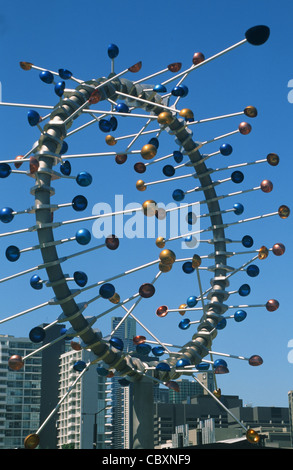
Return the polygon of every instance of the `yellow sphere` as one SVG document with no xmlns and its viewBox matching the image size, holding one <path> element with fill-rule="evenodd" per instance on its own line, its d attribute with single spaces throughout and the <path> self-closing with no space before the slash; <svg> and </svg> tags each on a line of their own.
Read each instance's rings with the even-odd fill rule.
<svg viewBox="0 0 293 470">
<path fill-rule="evenodd" d="M 267 258 L 269 254 L 269 250 L 264 246 L 262 246 L 259 250 L 258 257 L 261 261 L 262 260 Z"/>
<path fill-rule="evenodd" d="M 201 264 L 201 257 L 200 259 L 199 255 L 195 255 L 197 254 L 193 255 L 192 263 L 192 267 L 194 268 L 198 268 Z"/>
<path fill-rule="evenodd" d="M 176 256 L 174 252 L 168 249 L 162 250 L 159 256 L 160 259 L 163 264 L 167 264 L 167 265 L 171 264 L 171 265 L 175 262 L 176 258 Z"/>
<path fill-rule="evenodd" d="M 34 449 L 39 445 L 40 439 L 38 435 L 39 434 L 30 434 L 25 438 L 24 443 L 25 450 L 26 449 Z"/>
<path fill-rule="evenodd" d="M 109 301 L 114 304 L 118 304 L 120 301 L 120 297 L 118 293 L 115 293 L 110 299 L 109 297 Z"/>
<path fill-rule="evenodd" d="M 112 136 L 111 135 L 107 135 L 105 139 L 106 142 L 109 146 L 113 146 L 117 143 L 116 139 Z"/>
<path fill-rule="evenodd" d="M 166 273 L 170 271 L 172 268 L 172 264 L 163 264 L 161 261 L 159 264 L 159 269 L 162 273 Z"/>
<path fill-rule="evenodd" d="M 158 119 L 157 120 L 159 124 L 168 125 L 172 123 L 173 121 L 173 117 L 171 113 L 172 112 L 164 111 L 158 115 Z"/>
<path fill-rule="evenodd" d="M 158 237 L 156 240 L 156 246 L 159 248 L 164 248 L 165 246 L 165 238 L 163 237 Z"/>
<path fill-rule="evenodd" d="M 219 388 L 215 390 L 214 389 L 213 393 L 215 397 L 220 398 L 221 396 L 221 389 Z"/>
<path fill-rule="evenodd" d="M 179 306 L 179 310 L 178 310 L 180 314 L 181 315 L 183 316 L 186 312 L 187 305 L 186 304 L 182 304 Z"/>
<path fill-rule="evenodd" d="M 253 118 L 257 116 L 257 109 L 253 106 L 247 106 L 244 110 L 244 114 L 249 117 Z"/>
<path fill-rule="evenodd" d="M 157 149 L 154 145 L 150 144 L 147 144 L 143 146 L 141 150 L 141 155 L 145 160 L 149 160 L 153 158 L 156 154 L 157 153 Z"/>
<path fill-rule="evenodd" d="M 260 436 L 256 431 L 252 429 L 248 429 L 246 433 L 246 437 L 249 442 L 252 443 L 256 444 L 257 443 L 260 441 Z"/>
<path fill-rule="evenodd" d="M 183 108 L 185 109 L 182 109 L 179 113 L 180 116 L 185 118 L 186 119 L 194 119 L 194 116 L 193 111 L 187 108 Z"/>
<path fill-rule="evenodd" d="M 155 215 L 157 209 L 157 205 L 155 201 L 151 200 L 146 200 L 142 205 L 143 210 L 144 214 L 145 215 L 150 217 Z"/>
<path fill-rule="evenodd" d="M 146 186 L 144 181 L 142 180 L 138 180 L 136 184 L 136 189 L 139 191 L 144 191 L 146 190 Z"/>
</svg>

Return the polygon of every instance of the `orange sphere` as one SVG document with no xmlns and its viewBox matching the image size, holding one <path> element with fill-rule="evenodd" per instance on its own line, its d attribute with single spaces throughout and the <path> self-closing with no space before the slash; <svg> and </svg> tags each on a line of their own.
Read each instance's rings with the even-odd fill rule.
<svg viewBox="0 0 293 470">
<path fill-rule="evenodd" d="M 171 265 L 175 262 L 176 258 L 176 257 L 175 253 L 172 250 L 166 249 L 162 251 L 161 252 L 159 256 L 160 259 L 163 264 Z"/>
<path fill-rule="evenodd" d="M 285 205 L 281 205 L 278 210 L 278 213 L 281 218 L 284 219 L 288 217 L 289 217 L 290 213 L 290 209 Z"/>
<path fill-rule="evenodd" d="M 163 237 L 158 237 L 156 240 L 156 246 L 159 248 L 164 248 L 165 246 L 165 238 Z"/>
<path fill-rule="evenodd" d="M 114 304 L 118 304 L 120 301 L 120 297 L 118 293 L 115 293 L 110 299 L 109 297 L 109 301 Z"/>
<path fill-rule="evenodd" d="M 20 168 L 23 163 L 21 160 L 21 162 L 17 162 L 17 160 L 19 160 L 23 159 L 23 155 L 19 155 L 15 157 L 16 162 L 14 164 L 15 168 L 18 168 L 16 169 Z"/>
<path fill-rule="evenodd" d="M 107 135 L 105 139 L 106 142 L 109 146 L 113 146 L 117 143 L 116 139 L 112 136 L 111 135 Z"/>
<path fill-rule="evenodd" d="M 141 150 L 141 155 L 145 160 L 149 160 L 153 158 L 156 154 L 157 153 L 157 149 L 154 145 L 150 144 L 147 144 L 143 146 Z"/>
<path fill-rule="evenodd" d="M 172 123 L 173 121 L 173 117 L 171 113 L 166 111 L 159 114 L 157 120 L 159 124 L 168 125 Z"/>
<path fill-rule="evenodd" d="M 140 72 L 140 70 L 142 66 L 142 62 L 140 61 L 138 62 L 132 66 L 128 68 L 129 71 L 133 73 L 137 73 L 139 70 Z"/>
<path fill-rule="evenodd" d="M 144 191 L 146 190 L 146 186 L 144 181 L 142 180 L 138 180 L 136 184 L 136 189 L 139 191 Z"/>
<path fill-rule="evenodd" d="M 258 253 L 258 257 L 261 261 L 262 260 L 267 258 L 269 254 L 269 250 L 264 246 L 262 246 L 259 251 Z"/>
<path fill-rule="evenodd" d="M 144 214 L 145 215 L 150 217 L 155 215 L 157 209 L 157 205 L 155 201 L 151 200 L 146 200 L 142 205 L 143 210 Z"/>
<path fill-rule="evenodd" d="M 260 436 L 256 431 L 252 429 L 248 429 L 246 433 L 246 437 L 249 442 L 255 444 L 259 442 L 260 440 Z"/>
<path fill-rule="evenodd" d="M 186 304 L 182 304 L 179 306 L 179 310 L 178 310 L 180 314 L 181 315 L 183 316 L 186 312 L 187 305 Z"/>
<path fill-rule="evenodd" d="M 176 63 L 169 64 L 168 66 L 168 70 L 174 73 L 176 73 L 181 70 L 182 64 L 180 62 L 176 62 Z"/>
<path fill-rule="evenodd" d="M 25 438 L 24 443 L 24 445 L 25 449 L 34 449 L 39 445 L 40 439 L 38 435 L 36 434 L 30 434 Z"/>
<path fill-rule="evenodd" d="M 198 268 L 201 264 L 201 260 L 200 256 L 195 254 L 194 256 L 193 254 L 192 263 L 192 267 L 194 268 Z"/>
<path fill-rule="evenodd" d="M 253 118 L 257 116 L 257 109 L 253 106 L 247 106 L 244 110 L 244 114 L 249 117 Z"/>
<path fill-rule="evenodd" d="M 221 389 L 219 388 L 215 390 L 214 389 L 213 393 L 215 397 L 220 398 L 221 396 Z"/>
<path fill-rule="evenodd" d="M 186 119 L 194 119 L 194 115 L 193 111 L 187 108 L 183 108 L 179 113 L 180 116 L 185 118 Z"/>
<path fill-rule="evenodd" d="M 166 273 L 170 271 L 172 268 L 172 264 L 165 264 L 161 262 L 159 264 L 159 269 L 162 273 Z"/>
</svg>

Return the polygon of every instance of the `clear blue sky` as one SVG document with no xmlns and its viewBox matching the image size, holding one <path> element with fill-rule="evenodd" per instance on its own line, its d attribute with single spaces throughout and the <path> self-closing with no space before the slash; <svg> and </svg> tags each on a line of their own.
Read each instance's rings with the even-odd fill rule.
<svg viewBox="0 0 293 470">
<path fill-rule="evenodd" d="M 141 78 L 164 68 L 170 63 L 180 61 L 185 69 L 191 65 L 193 53 L 200 51 L 207 58 L 243 39 L 246 29 L 261 23 L 271 28 L 270 40 L 260 48 L 246 44 L 189 75 L 185 83 L 190 92 L 179 104 L 193 109 L 196 120 L 241 111 L 249 104 L 258 108 L 258 117 L 251 121 L 252 134 L 231 136 L 226 142 L 234 146 L 231 157 L 215 157 L 208 162 L 208 167 L 219 168 L 232 164 L 260 160 L 272 151 L 280 155 L 280 165 L 274 168 L 264 164 L 247 167 L 241 189 L 255 187 L 265 178 L 274 182 L 274 192 L 267 194 L 258 192 L 223 201 L 223 209 L 230 209 L 235 202 L 243 203 L 245 210 L 240 219 L 276 211 L 281 204 L 292 205 L 292 138 L 293 106 L 288 99 L 288 81 L 293 79 L 292 62 L 292 2 L 264 0 L 240 2 L 229 1 L 144 2 L 93 2 L 86 5 L 76 1 L 23 2 L 17 0 L 2 5 L 0 17 L 1 63 L 2 102 L 56 105 L 58 100 L 52 87 L 41 82 L 36 71 L 24 72 L 18 65 L 23 60 L 51 70 L 70 69 L 75 77 L 85 80 L 110 74 L 110 61 L 107 55 L 108 43 L 118 44 L 120 52 L 115 62 L 115 71 L 120 72 L 142 59 L 143 66 L 136 78 Z M 293 337 L 290 280 L 292 273 L 292 217 L 285 221 L 276 216 L 265 220 L 229 228 L 226 235 L 235 240 L 248 233 L 254 237 L 256 249 L 263 245 L 270 247 L 278 241 L 286 245 L 286 254 L 280 258 L 271 255 L 259 264 L 261 275 L 253 280 L 244 273 L 232 277 L 230 289 L 237 290 L 242 283 L 250 283 L 251 295 L 245 298 L 232 294 L 227 304 L 262 304 L 272 297 L 280 301 L 280 309 L 272 314 L 262 309 L 247 309 L 248 317 L 242 324 L 229 320 L 227 327 L 218 333 L 213 350 L 246 356 L 260 354 L 264 360 L 262 367 L 252 368 L 245 361 L 228 360 L 230 374 L 218 378 L 218 384 L 224 394 L 236 394 L 255 406 L 287 406 L 287 391 L 293 388 L 292 375 L 293 364 L 288 361 L 288 343 Z M 55 181 L 54 203 L 70 202 L 76 194 L 84 194 L 90 201 L 85 215 L 90 215 L 95 204 L 102 201 L 114 206 L 114 195 L 123 195 L 125 204 L 134 202 L 138 205 L 148 198 L 168 202 L 174 189 L 180 187 L 185 190 L 193 188 L 194 182 L 168 183 L 151 188 L 144 193 L 137 192 L 135 185 L 138 176 L 132 169 L 136 158 L 119 167 L 112 158 L 73 160 L 73 175 L 82 170 L 88 170 L 94 177 L 93 185 L 83 190 L 73 181 Z M 182 332 L 177 326 L 182 317 L 171 313 L 162 320 L 155 316 L 155 309 L 163 304 L 175 309 L 191 295 L 198 294 L 196 275 L 186 275 L 177 264 L 173 271 L 159 278 L 155 297 L 142 302 L 134 312 L 162 341 L 183 344 L 189 340 L 196 326 Z M 99 251 L 64 265 L 64 272 L 71 275 L 78 268 L 89 275 L 89 284 L 157 258 L 158 251 L 153 240 L 128 240 L 124 237 L 117 252 Z M 27 125 L 27 109 L 0 107 L 1 141 L 1 160 L 8 159 L 27 152 L 39 137 L 39 130 Z M 29 286 L 29 274 L 1 285 L 1 319 L 53 298 L 52 290 L 35 291 Z M 9 206 L 18 212 L 34 205 L 30 190 L 34 180 L 20 174 L 1 180 L 1 207 Z M 1 278 L 41 263 L 39 251 L 23 254 L 17 263 L 9 263 L 5 257 L 6 247 L 11 244 L 24 248 L 38 244 L 35 233 L 0 239 L 1 255 Z M 60 312 L 56 307 L 48 307 L 3 325 L 0 333 L 26 337 L 31 328 L 44 321 L 52 322 Z M 90 153 L 112 150 L 104 142 L 105 135 L 95 125 L 68 140 L 69 153 Z M 241 116 L 194 127 L 195 140 L 204 141 L 238 128 Z M 142 282 L 151 282 L 157 271 L 151 268 L 114 284 L 123 299 L 136 292 Z M 18 216 L 10 225 L 0 224 L 2 232 L 34 225 L 33 215 Z M 120 119 L 115 136 L 139 130 L 141 124 Z M 162 139 L 158 156 L 162 156 L 178 148 L 171 137 Z M 144 177 L 145 181 L 162 180 L 162 165 L 155 165 Z M 91 304 L 87 315 L 96 315 L 110 306 L 106 300 Z M 56 213 L 56 221 L 80 216 L 69 208 Z M 81 224 L 56 231 L 56 237 L 73 236 Z M 79 247 L 73 242 L 59 249 L 60 254 L 69 254 Z M 180 242 L 171 247 L 179 257 L 188 257 L 189 250 L 180 250 Z M 110 320 L 103 319 L 99 325 L 104 335 L 110 333 Z M 229 184 L 218 189 L 221 194 L 238 190 L 240 186 Z M 212 245 L 202 244 L 197 252 L 206 255 L 212 251 Z M 249 257 L 229 259 L 229 264 L 236 268 Z M 210 272 L 202 277 L 204 288 L 209 287 Z M 211 144 L 207 151 L 218 151 L 219 144 Z M 235 214 L 227 214 L 227 221 L 237 221 Z M 91 298 L 98 294 L 95 289 L 87 294 Z M 123 309 L 114 311 L 118 315 L 124 315 Z M 230 175 L 222 172 L 219 180 Z M 91 245 L 99 243 L 93 236 Z"/>
</svg>

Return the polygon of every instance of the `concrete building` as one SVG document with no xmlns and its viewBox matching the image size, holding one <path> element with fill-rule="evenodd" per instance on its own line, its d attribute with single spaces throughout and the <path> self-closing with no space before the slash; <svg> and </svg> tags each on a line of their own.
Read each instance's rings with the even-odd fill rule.
<svg viewBox="0 0 293 470">
<path fill-rule="evenodd" d="M 94 366 L 91 366 L 86 372 L 67 397 L 62 403 L 58 411 L 58 419 L 57 426 L 58 430 L 57 441 L 57 448 L 62 449 L 66 448 L 83 449 L 102 449 L 106 448 L 105 437 L 105 420 L 107 404 L 105 400 L 106 381 L 105 377 L 98 375 Z M 88 362 L 91 354 L 86 350 L 77 351 L 71 350 L 61 355 L 60 360 L 59 387 L 59 399 L 65 394 L 80 372 L 74 370 L 73 366 L 78 361 Z"/>
</svg>

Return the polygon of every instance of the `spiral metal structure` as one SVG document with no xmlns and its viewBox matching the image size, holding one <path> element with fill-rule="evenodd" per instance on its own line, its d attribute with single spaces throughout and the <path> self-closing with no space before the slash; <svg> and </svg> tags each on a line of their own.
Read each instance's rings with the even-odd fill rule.
<svg viewBox="0 0 293 470">
<path fill-rule="evenodd" d="M 189 371 L 178 368 L 178 360 L 193 367 L 199 365 L 212 348 L 212 343 L 218 332 L 217 327 L 228 307 L 225 303 L 229 297 L 229 293 L 226 289 L 229 284 L 227 273 L 234 270 L 227 264 L 226 233 L 215 183 L 200 151 L 201 143 L 196 142 L 187 121 L 192 121 L 192 112 L 186 108 L 180 112 L 168 106 L 168 100 L 154 88 L 146 84 L 126 79 L 113 71 L 109 76 L 79 83 L 75 90 L 63 89 L 59 101 L 54 108 L 35 148 L 34 157 L 37 161 L 37 169 L 34 174 L 35 186 L 30 190 L 35 200 L 34 208 L 36 224 L 34 229 L 37 233 L 40 250 L 48 278 L 48 283 L 52 287 L 55 297 L 50 303 L 61 307 L 62 313 L 57 320 L 60 324 L 69 322 L 71 326 L 66 332 L 69 337 L 80 337 L 82 348 L 92 352 L 91 364 L 102 362 L 119 376 L 128 378 L 130 382 L 138 383 L 145 377 L 169 384 Z M 147 361 L 138 356 L 128 354 L 118 349 L 95 328 L 96 318 L 83 315 L 88 304 L 75 301 L 79 292 L 70 288 L 61 266 L 63 259 L 59 257 L 57 250 L 58 243 L 54 237 L 54 229 L 60 225 L 52 220 L 51 196 L 55 193 L 51 183 L 57 174 L 53 167 L 62 161 L 63 143 L 74 121 L 94 104 L 106 100 L 113 103 L 125 97 L 128 105 L 136 109 L 142 109 L 158 122 L 161 130 L 171 134 L 182 151 L 189 157 L 190 165 L 195 171 L 194 175 L 202 192 L 209 213 L 214 251 L 214 265 L 209 268 L 213 273 L 204 311 L 196 332 L 189 341 L 174 354 L 170 353 L 168 358 L 161 362 L 167 367 L 157 367 L 159 360 Z M 267 40 L 269 34 L 267 26 L 251 28 L 246 33 L 246 39 L 235 45 L 232 49 L 246 42 L 258 46 Z M 197 269 L 201 262 L 200 257 L 196 255 L 192 259 L 192 269 Z M 192 69 L 209 61 L 199 56 L 194 62 Z M 246 116 L 253 118 L 257 111 L 251 106 L 245 109 Z M 249 124 L 241 123 L 240 133 L 248 133 L 250 128 Z M 141 63 L 127 69 L 131 72 L 139 71 Z M 38 443 L 38 439 L 31 444 L 27 440 L 27 447 L 35 448 Z M 169 70 L 177 72 L 179 68 L 178 64 L 172 64 Z M 29 70 L 33 64 L 23 62 L 22 68 Z M 115 238 L 108 240 L 108 248 L 112 249 Z M 260 357 L 255 360 L 255 365 L 262 363 Z M 180 73 L 178 79 L 188 74 Z M 257 440 L 254 433 L 250 440 Z M 15 359 L 10 361 L 11 368 Z M 141 210 L 146 210 L 143 204 Z"/>
</svg>

